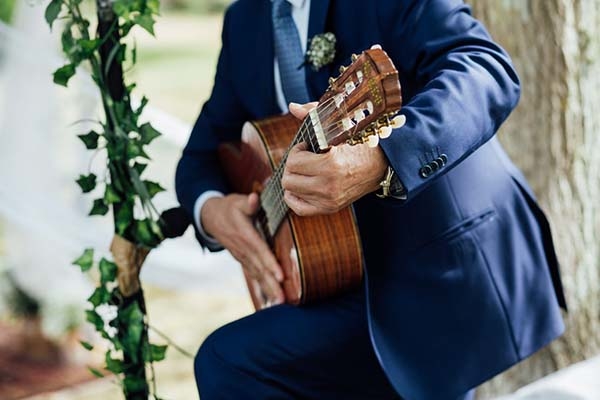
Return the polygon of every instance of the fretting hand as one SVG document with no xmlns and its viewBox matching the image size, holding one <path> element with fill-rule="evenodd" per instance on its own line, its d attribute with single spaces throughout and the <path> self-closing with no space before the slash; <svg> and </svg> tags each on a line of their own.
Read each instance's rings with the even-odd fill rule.
<svg viewBox="0 0 600 400">
<path fill-rule="evenodd" d="M 366 194 L 377 190 L 386 170 L 388 164 L 385 155 L 379 146 L 372 148 L 366 145 L 351 146 L 346 144 L 333 147 L 325 153 L 317 154 L 307 151 L 305 143 L 300 143 L 292 148 L 288 157 L 282 180 L 282 186 L 285 190 L 284 198 L 288 206 L 298 215 L 307 216 L 334 213 L 349 205 Z M 311 109 L 315 107 L 317 103 L 311 103 L 300 105 L 292 103 L 289 108 L 291 113 L 299 119 L 303 119 Z"/>
</svg>

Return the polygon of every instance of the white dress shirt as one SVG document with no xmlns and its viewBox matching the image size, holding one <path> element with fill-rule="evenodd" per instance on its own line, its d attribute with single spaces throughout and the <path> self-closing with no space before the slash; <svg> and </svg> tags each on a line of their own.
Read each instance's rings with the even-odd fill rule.
<svg viewBox="0 0 600 400">
<path fill-rule="evenodd" d="M 308 35 L 308 29 L 311 0 L 287 0 L 292 6 L 292 17 L 296 25 L 301 43 L 302 52 L 306 54 Z M 201 194 L 196 201 L 194 205 L 194 222 L 197 227 L 200 234 L 207 241 L 214 246 L 220 245 L 215 239 L 206 234 L 202 226 L 200 217 L 202 208 L 206 201 L 211 198 L 218 197 L 222 197 L 223 193 L 214 190 L 210 190 Z M 274 60 L 274 80 L 277 103 L 283 113 L 288 112 L 288 106 L 283 92 L 278 63 L 276 57 Z"/>
</svg>

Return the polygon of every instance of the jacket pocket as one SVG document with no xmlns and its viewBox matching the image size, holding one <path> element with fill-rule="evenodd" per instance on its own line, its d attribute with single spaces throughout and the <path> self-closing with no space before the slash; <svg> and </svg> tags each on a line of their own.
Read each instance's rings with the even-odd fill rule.
<svg viewBox="0 0 600 400">
<path fill-rule="evenodd" d="M 452 226 L 441 233 L 426 241 L 417 247 L 416 251 L 421 251 L 426 248 L 433 247 L 439 244 L 447 243 L 474 229 L 480 225 L 491 221 L 497 217 L 497 213 L 495 209 L 489 208 L 481 212 L 467 218 Z"/>
</svg>

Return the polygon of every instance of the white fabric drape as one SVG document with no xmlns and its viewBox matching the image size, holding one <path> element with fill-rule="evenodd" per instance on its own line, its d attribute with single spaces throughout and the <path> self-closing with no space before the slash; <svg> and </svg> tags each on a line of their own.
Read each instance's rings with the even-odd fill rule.
<svg viewBox="0 0 600 400">
<path fill-rule="evenodd" d="M 80 320 L 85 301 L 92 289 L 91 281 L 70 264 L 86 247 L 93 247 L 106 255 L 112 234 L 111 217 L 86 217 L 93 199 L 102 193 L 82 196 L 74 180 L 90 169 L 100 177 L 103 170 L 104 160 L 102 154 L 93 157 L 75 136 L 94 128 L 99 115 L 97 91 L 89 77 L 81 71 L 70 81 L 68 90 L 53 85 L 51 73 L 65 62 L 58 53 L 59 27 L 50 32 L 43 16 L 43 7 L 20 2 L 13 28 L 0 24 L 0 242 L 5 263 L 13 272 L 20 286 L 29 294 L 40 301 L 47 333 L 57 335 L 74 320 Z M 195 288 L 239 291 L 244 289 L 241 273 L 228 254 L 203 254 L 189 230 L 184 238 L 168 241 L 150 254 L 142 274 L 143 281 L 169 288 Z M 148 108 L 145 117 L 164 133 L 164 137 L 157 140 L 149 151 L 154 160 L 144 176 L 160 182 L 169 192 L 157 196 L 157 208 L 161 210 L 176 205 L 173 186 L 174 169 L 181 150 L 192 128 L 162 111 Z"/>
</svg>

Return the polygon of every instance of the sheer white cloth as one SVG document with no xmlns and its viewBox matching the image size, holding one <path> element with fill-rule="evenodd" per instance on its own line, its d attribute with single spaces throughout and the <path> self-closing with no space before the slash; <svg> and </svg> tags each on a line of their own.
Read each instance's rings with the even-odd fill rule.
<svg viewBox="0 0 600 400">
<path fill-rule="evenodd" d="M 64 62 L 58 53 L 59 29 L 51 34 L 44 20 L 42 7 L 20 3 L 13 26 L 0 25 L 0 256 L 13 272 L 20 286 L 29 294 L 40 301 L 47 333 L 58 335 L 70 324 L 80 320 L 85 302 L 93 287 L 91 281 L 70 264 L 87 247 L 107 251 L 112 235 L 111 217 L 86 217 L 92 201 L 102 193 L 82 196 L 74 181 L 79 175 L 90 170 L 100 176 L 103 170 L 104 160 L 100 154 L 92 158 L 76 136 L 94 128 L 99 115 L 97 92 L 90 78 L 81 72 L 70 82 L 68 91 L 53 84 L 51 73 Z M 184 238 L 168 241 L 150 254 L 142 273 L 142 280 L 168 288 L 195 288 L 239 291 L 244 289 L 241 273 L 228 253 L 204 254 L 193 238 L 193 233 L 189 230 Z M 169 192 L 157 196 L 157 208 L 161 210 L 176 205 L 173 184 L 174 170 L 181 150 L 192 127 L 161 111 L 149 108 L 144 117 L 165 134 L 149 150 L 153 160 L 144 176 L 160 182 Z"/>
</svg>

